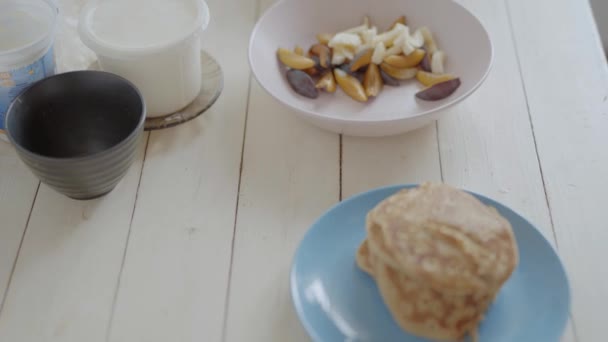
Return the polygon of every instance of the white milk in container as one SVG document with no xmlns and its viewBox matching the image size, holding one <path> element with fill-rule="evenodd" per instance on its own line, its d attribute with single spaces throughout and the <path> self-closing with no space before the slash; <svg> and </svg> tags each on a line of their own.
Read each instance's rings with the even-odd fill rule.
<svg viewBox="0 0 608 342">
<path fill-rule="evenodd" d="M 53 45 L 58 12 L 57 8 L 51 0 L 1 0 L 0 5 L 0 139 L 7 140 L 3 132 L 5 117 L 8 108 L 13 99 L 26 88 L 43 78 L 54 75 L 55 71 L 55 63 Z"/>
<path fill-rule="evenodd" d="M 201 90 L 201 35 L 209 21 L 209 10 L 204 0 L 93 0 L 84 7 L 80 15 L 79 30 L 82 41 L 95 52 L 102 70 L 120 75 L 135 84 L 142 94 L 146 104 L 148 117 L 158 117 L 173 113 L 187 106 L 194 100 Z"/>
</svg>

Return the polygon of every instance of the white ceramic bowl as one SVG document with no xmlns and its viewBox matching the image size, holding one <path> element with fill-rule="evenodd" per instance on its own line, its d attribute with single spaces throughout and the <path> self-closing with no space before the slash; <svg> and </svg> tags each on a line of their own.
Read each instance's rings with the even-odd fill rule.
<svg viewBox="0 0 608 342">
<path fill-rule="evenodd" d="M 464 99 L 480 86 L 489 72 L 492 62 L 493 49 L 488 33 L 476 17 L 460 5 L 451 0 L 320 0 L 280 0 L 266 11 L 256 25 L 251 35 L 249 50 L 249 58 L 252 70 L 260 85 L 277 100 L 294 109 L 298 116 L 320 127 L 334 132 L 358 136 L 381 136 L 397 134 L 412 130 L 433 122 L 442 114 L 444 109 Z M 373 25 L 383 32 L 399 15 L 406 15 L 409 28 L 427 26 L 432 31 L 440 49 L 447 53 L 446 70 L 459 76 L 462 84 L 452 95 L 440 101 L 428 102 L 415 99 L 415 94 L 422 88 L 416 80 L 404 81 L 400 87 L 385 87 L 378 97 L 366 103 L 358 103 L 339 90 L 332 94 L 323 94 L 314 100 L 300 96 L 291 89 L 275 54 L 279 47 L 292 49 L 297 44 L 306 48 L 316 42 L 316 33 L 338 32 L 361 24 L 365 15 L 369 16 Z"/>
</svg>

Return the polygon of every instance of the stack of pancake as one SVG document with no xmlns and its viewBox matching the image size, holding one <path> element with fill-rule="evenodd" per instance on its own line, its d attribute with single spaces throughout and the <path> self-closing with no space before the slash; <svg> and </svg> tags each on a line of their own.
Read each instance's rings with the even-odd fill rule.
<svg viewBox="0 0 608 342">
<path fill-rule="evenodd" d="M 384 200 L 367 214 L 367 237 L 360 247 L 356 257 L 358 266 L 374 278 L 384 301 L 396 322 L 409 333 L 434 340 L 460 340 L 468 334 L 476 336 L 477 327 L 489 306 L 506 280 L 510 277 L 518 262 L 518 251 L 511 226 L 494 208 L 484 205 L 472 195 L 444 184 L 426 183 L 416 188 L 403 190 Z"/>
</svg>

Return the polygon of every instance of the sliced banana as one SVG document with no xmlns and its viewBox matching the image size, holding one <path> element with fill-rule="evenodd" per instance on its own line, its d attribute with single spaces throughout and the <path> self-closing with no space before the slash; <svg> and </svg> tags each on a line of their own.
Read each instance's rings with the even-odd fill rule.
<svg viewBox="0 0 608 342">
<path fill-rule="evenodd" d="M 358 34 L 352 33 L 338 33 L 329 41 L 328 46 L 334 48 L 341 46 L 352 47 L 350 48 L 356 49 L 362 43 L 361 39 Z"/>
<path fill-rule="evenodd" d="M 367 45 L 370 47 L 372 46 L 374 38 L 377 36 L 377 26 L 376 28 L 375 26 L 370 29 L 368 29 L 364 31 L 360 34 L 362 42 L 363 45 Z"/>
<path fill-rule="evenodd" d="M 405 41 L 401 47 L 403 52 L 406 56 L 412 54 L 416 49 L 409 41 Z"/>
<path fill-rule="evenodd" d="M 335 50 L 332 56 L 332 59 L 331 64 L 334 65 L 339 65 L 344 63 L 346 59 L 346 57 L 342 54 Z"/>
<path fill-rule="evenodd" d="M 346 59 L 351 60 L 353 60 L 355 55 L 355 53 L 352 49 L 346 48 L 343 51 L 342 49 L 342 54 L 344 55 Z"/>
<path fill-rule="evenodd" d="M 409 33 L 409 29 L 404 24 L 398 23 L 394 28 L 389 31 L 379 34 L 375 37 L 374 41 L 374 45 L 380 42 L 384 43 L 385 47 L 389 47 L 393 45 L 395 40 L 399 37 L 401 33 L 407 30 Z"/>
<path fill-rule="evenodd" d="M 385 57 L 386 51 L 386 49 L 383 42 L 377 42 L 379 43 L 375 46 L 374 51 L 372 57 L 372 63 L 375 64 L 381 64 L 383 61 Z"/>
<path fill-rule="evenodd" d="M 398 55 L 402 53 L 402 48 L 399 46 L 393 45 L 395 46 L 393 46 L 386 50 L 385 57 L 385 58 L 389 56 Z"/>
<path fill-rule="evenodd" d="M 416 48 L 420 48 L 423 47 L 424 43 L 424 38 L 421 31 L 420 30 L 416 30 L 413 34 L 409 36 L 408 41 L 412 46 Z"/>
<path fill-rule="evenodd" d="M 432 73 L 439 74 L 445 73 L 444 72 L 444 65 L 446 57 L 446 55 L 443 51 L 439 50 L 437 50 L 432 54 L 431 61 L 431 69 Z"/>
<path fill-rule="evenodd" d="M 348 46 L 344 45 L 338 45 L 333 49 L 332 62 L 330 62 L 334 65 L 338 65 L 342 64 L 348 59 L 352 60 L 354 57 L 356 49 L 354 49 Z"/>
<path fill-rule="evenodd" d="M 436 42 L 430 30 L 426 27 L 422 27 L 418 29 L 421 33 L 424 39 L 424 43 L 425 49 L 429 55 L 431 55 L 438 49 L 437 46 Z"/>
</svg>

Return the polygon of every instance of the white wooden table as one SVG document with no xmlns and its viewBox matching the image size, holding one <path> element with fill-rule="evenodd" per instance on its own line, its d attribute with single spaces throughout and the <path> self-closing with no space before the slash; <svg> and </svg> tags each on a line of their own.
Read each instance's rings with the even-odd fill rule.
<svg viewBox="0 0 608 342">
<path fill-rule="evenodd" d="M 73 201 L 40 184 L 22 164 L 8 144 L 0 143 L 0 342 L 101 341 L 120 342 L 177 341 L 280 342 L 308 340 L 293 311 L 288 291 L 288 273 L 293 252 L 306 229 L 321 213 L 341 199 L 380 185 L 438 180 L 479 192 L 509 205 L 535 223 L 558 250 L 568 270 L 573 296 L 571 322 L 562 341 L 603 342 L 608 334 L 606 307 L 608 303 L 608 200 L 608 71 L 589 5 L 585 0 L 459 0 L 483 20 L 495 44 L 495 65 L 484 86 L 437 123 L 405 135 L 379 139 L 344 137 L 320 130 L 294 118 L 289 109 L 277 103 L 252 79 L 246 57 L 248 37 L 256 19 L 273 0 L 209 0 L 213 20 L 205 36 L 205 49 L 221 61 L 225 74 L 225 89 L 219 101 L 202 117 L 176 128 L 146 134 L 135 163 L 124 180 L 106 198 L 85 202 Z M 59 0 L 63 18 L 56 47 L 60 71 L 85 68 L 94 57 L 78 40 L 75 29 L 80 0 Z"/>
</svg>

